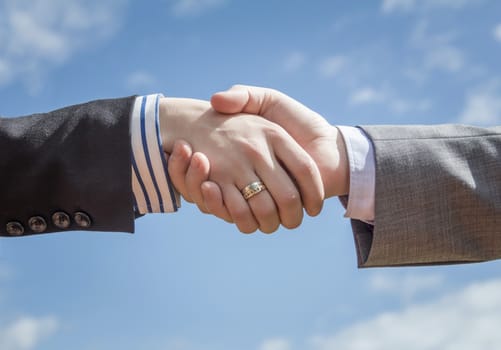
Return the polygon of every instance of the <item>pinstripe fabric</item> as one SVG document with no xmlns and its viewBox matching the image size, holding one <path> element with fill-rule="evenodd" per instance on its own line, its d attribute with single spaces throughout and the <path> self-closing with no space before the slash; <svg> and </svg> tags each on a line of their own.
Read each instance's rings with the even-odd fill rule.
<svg viewBox="0 0 501 350">
<path fill-rule="evenodd" d="M 131 120 L 132 170 L 132 187 L 134 195 L 134 201 L 135 209 L 139 214 L 172 212 L 177 211 L 179 204 L 179 196 L 171 184 L 167 169 L 167 163 L 163 152 L 159 121 L 159 100 L 162 96 L 157 94 L 137 97 L 133 108 Z"/>
</svg>

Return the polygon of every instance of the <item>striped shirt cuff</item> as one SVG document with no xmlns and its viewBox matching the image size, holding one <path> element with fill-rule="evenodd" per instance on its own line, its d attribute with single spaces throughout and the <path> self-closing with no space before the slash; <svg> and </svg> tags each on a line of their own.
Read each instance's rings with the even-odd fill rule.
<svg viewBox="0 0 501 350">
<path fill-rule="evenodd" d="M 159 99 L 164 96 L 158 94 L 153 95 L 136 97 L 131 117 L 132 179 L 132 186 L 134 198 L 134 209 L 138 214 L 172 212 L 177 211 L 180 201 L 179 195 L 172 185 L 167 169 L 167 160 L 162 147 L 162 141 L 160 132 L 159 109 Z"/>
</svg>

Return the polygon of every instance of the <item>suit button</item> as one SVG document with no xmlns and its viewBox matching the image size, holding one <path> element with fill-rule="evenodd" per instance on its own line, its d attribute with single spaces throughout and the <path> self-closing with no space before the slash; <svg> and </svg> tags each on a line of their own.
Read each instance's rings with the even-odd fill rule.
<svg viewBox="0 0 501 350">
<path fill-rule="evenodd" d="M 70 224 L 70 217 L 64 212 L 55 212 L 52 216 L 52 221 L 55 226 L 61 229 L 65 229 L 69 228 Z"/>
<path fill-rule="evenodd" d="M 6 230 L 9 235 L 14 236 L 19 236 L 23 234 L 24 232 L 24 228 L 22 224 L 16 221 L 11 221 L 13 222 L 8 222 L 6 225 Z"/>
<path fill-rule="evenodd" d="M 86 213 L 82 212 L 76 212 L 74 215 L 74 220 L 77 225 L 82 228 L 86 228 L 90 227 L 92 223 L 90 217 Z"/>
<path fill-rule="evenodd" d="M 28 222 L 29 225 L 31 230 L 37 233 L 41 233 L 45 231 L 47 229 L 47 225 L 45 220 L 43 217 L 39 216 L 33 216 L 35 217 L 31 217 Z"/>
</svg>

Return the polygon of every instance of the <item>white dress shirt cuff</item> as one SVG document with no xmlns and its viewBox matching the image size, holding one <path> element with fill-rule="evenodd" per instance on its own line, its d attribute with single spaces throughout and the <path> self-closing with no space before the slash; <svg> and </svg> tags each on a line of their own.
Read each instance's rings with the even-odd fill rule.
<svg viewBox="0 0 501 350">
<path fill-rule="evenodd" d="M 167 162 L 166 155 L 163 151 L 160 131 L 159 112 L 159 101 L 162 95 L 156 94 L 155 95 L 141 96 L 136 98 L 133 109 L 131 119 L 132 181 L 132 186 L 134 198 L 134 210 L 140 214 L 172 212 L 177 211 L 180 201 L 179 195 L 172 185 L 167 169 Z"/>
<path fill-rule="evenodd" d="M 373 224 L 375 215 L 375 159 L 373 145 L 362 129 L 355 127 L 337 126 L 342 135 L 346 146 L 349 161 L 350 173 L 350 186 L 348 199 L 345 216 L 354 219 L 360 220 L 368 223 Z"/>
</svg>

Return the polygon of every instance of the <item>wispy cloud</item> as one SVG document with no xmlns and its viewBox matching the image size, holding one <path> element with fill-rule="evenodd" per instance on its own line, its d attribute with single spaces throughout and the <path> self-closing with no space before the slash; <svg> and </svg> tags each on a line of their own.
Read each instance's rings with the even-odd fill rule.
<svg viewBox="0 0 501 350">
<path fill-rule="evenodd" d="M 482 283 L 474 284 L 460 291 L 446 295 L 438 300 L 419 305 L 411 305 L 395 312 L 385 312 L 371 319 L 356 323 L 332 335 L 312 337 L 311 350 L 330 350 L 334 349 L 355 350 L 363 349 L 380 350 L 395 350 L 399 349 L 418 350 L 465 350 L 474 349 L 495 350 L 501 348 L 501 334 L 499 330 L 501 326 L 501 280 L 498 279 Z"/>
<path fill-rule="evenodd" d="M 442 46 L 438 46 L 434 48 L 429 50 L 425 55 L 425 62 L 424 62 L 426 70 L 440 70 L 453 73 L 461 70 L 464 66 L 464 57 L 462 51 L 455 47 L 448 44 Z"/>
<path fill-rule="evenodd" d="M 378 89 L 366 86 L 353 91 L 349 97 L 349 104 L 353 106 L 358 106 L 379 104 L 384 106 L 394 113 L 401 114 L 412 112 L 424 112 L 430 110 L 431 106 L 431 102 L 426 99 L 407 99 L 402 97 L 392 89 L 386 86 Z"/>
<path fill-rule="evenodd" d="M 230 0 L 175 0 L 172 6 L 172 10 L 175 15 L 179 17 L 189 17 L 198 16 L 208 11 L 226 4 Z"/>
<path fill-rule="evenodd" d="M 435 72 L 443 72 L 452 74 L 464 72 L 465 69 L 475 69 L 468 64 L 465 53 L 455 44 L 456 35 L 452 32 L 440 33 L 430 33 L 428 21 L 422 20 L 416 24 L 410 36 L 409 43 L 411 48 L 416 52 L 412 68 L 407 70 L 406 75 L 417 82 L 421 82 L 427 79 L 429 75 Z"/>
<path fill-rule="evenodd" d="M 80 49 L 112 35 L 117 29 L 121 12 L 123 1 L 119 0 L 86 1 L 82 0 L 7 0 L 0 3 L 0 39 L 2 43 L 0 47 L 0 86 L 5 85 L 19 78 L 25 81 L 31 89 L 36 89 L 41 76 L 46 73 L 48 68 L 63 64 Z"/>
<path fill-rule="evenodd" d="M 497 41 L 501 42 L 501 23 L 499 24 L 495 27 L 493 32 L 494 36 L 494 37 Z"/>
<path fill-rule="evenodd" d="M 301 52 L 293 52 L 286 57 L 283 64 L 284 70 L 285 72 L 292 73 L 297 71 L 301 69 L 305 64 L 307 60 L 305 54 Z"/>
<path fill-rule="evenodd" d="M 326 78 L 330 78 L 337 75 L 345 68 L 346 64 L 346 58 L 341 55 L 335 55 L 326 58 L 320 62 L 319 67 L 319 71 L 322 76 Z"/>
<path fill-rule="evenodd" d="M 386 98 L 385 94 L 371 87 L 364 87 L 354 91 L 349 98 L 350 104 L 355 105 L 371 104 L 376 103 L 383 102 Z"/>
<path fill-rule="evenodd" d="M 381 11 L 384 13 L 404 12 L 423 11 L 442 9 L 451 10 L 458 10 L 463 8 L 469 5 L 477 4 L 482 2 L 482 0 L 383 0 L 381 4 Z"/>
<path fill-rule="evenodd" d="M 262 342 L 262 343 L 259 348 L 259 350 L 289 350 L 291 349 L 291 345 L 289 340 L 284 338 L 271 338 Z"/>
<path fill-rule="evenodd" d="M 54 334 L 59 329 L 59 323 L 57 319 L 53 317 L 33 318 L 35 317 L 22 317 L 9 324 L 1 326 L 0 335 L 0 349 L 5 350 L 30 350 L 38 347 L 41 341 Z"/>
<path fill-rule="evenodd" d="M 299 348 L 310 350 L 331 350 L 335 349 L 352 350 L 368 349 L 373 350 L 468 350 L 472 349 L 495 350 L 501 348 L 501 286 L 501 279 L 493 279 L 487 281 L 474 283 L 464 288 L 423 303 L 411 303 L 394 312 L 383 312 L 367 319 L 356 322 L 330 334 L 316 335 L 304 340 Z M 441 287 L 443 279 L 439 275 L 421 276 L 415 275 L 408 278 L 404 284 L 413 285 L 412 289 L 417 293 Z M 259 350 L 290 350 L 295 344 L 290 339 L 277 338 L 276 344 L 272 339 L 265 341 L 263 345 L 271 344 L 269 348 L 259 348 Z M 397 281 L 385 278 L 373 280 L 371 290 L 395 290 Z"/>
<path fill-rule="evenodd" d="M 130 74 L 126 79 L 126 85 L 129 90 L 137 92 L 138 91 L 143 91 L 148 94 L 148 90 L 152 89 L 156 83 L 156 79 L 154 75 L 145 71 L 137 71 Z"/>
<path fill-rule="evenodd" d="M 407 12 L 413 10 L 416 4 L 416 0 L 383 0 L 381 6 L 381 10 L 385 13 L 390 13 L 398 11 L 403 11 Z"/>
<path fill-rule="evenodd" d="M 485 126 L 499 125 L 501 122 L 501 93 L 500 84 L 497 82 L 491 82 L 467 94 L 464 108 L 457 119 L 461 123 Z"/>
<path fill-rule="evenodd" d="M 416 296 L 426 292 L 436 291 L 443 287 L 445 279 L 443 275 L 437 274 L 427 274 L 407 273 L 403 275 L 392 271 L 384 271 L 373 274 L 370 279 L 370 289 L 375 292 L 393 295 L 400 297 L 402 301 L 409 302 Z"/>
</svg>

